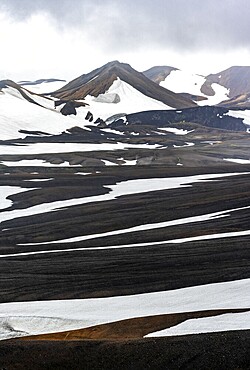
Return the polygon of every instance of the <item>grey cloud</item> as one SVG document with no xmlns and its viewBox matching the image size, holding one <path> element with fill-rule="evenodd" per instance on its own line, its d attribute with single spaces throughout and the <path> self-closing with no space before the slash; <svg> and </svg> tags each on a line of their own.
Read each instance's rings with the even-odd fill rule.
<svg viewBox="0 0 250 370">
<path fill-rule="evenodd" d="M 1 0 L 0 9 L 4 9 L 16 19 L 26 19 L 32 14 L 39 12 L 45 12 L 55 19 L 55 23 L 65 28 L 69 26 L 77 28 L 90 37 L 95 45 L 103 49 L 118 51 L 123 49 L 130 50 L 149 47 L 170 48 L 180 51 L 215 50 L 226 50 L 231 48 L 250 47 L 250 4 L 249 0 L 211 0 L 207 1 L 195 0 L 128 0 L 124 1 L 110 0 Z"/>
</svg>

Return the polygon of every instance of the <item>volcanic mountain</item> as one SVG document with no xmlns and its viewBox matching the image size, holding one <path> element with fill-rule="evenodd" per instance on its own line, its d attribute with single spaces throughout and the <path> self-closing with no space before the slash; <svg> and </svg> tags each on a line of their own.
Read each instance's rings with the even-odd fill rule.
<svg viewBox="0 0 250 370">
<path fill-rule="evenodd" d="M 172 67 L 166 66 L 155 66 L 142 73 L 153 81 L 170 90 L 197 101 L 199 105 L 215 105 L 223 102 L 223 106 L 249 107 L 248 95 L 250 92 L 250 66 L 233 66 L 223 71 L 205 76 L 195 74 Z M 233 99 L 232 101 L 228 99 Z"/>
<path fill-rule="evenodd" d="M 200 105 L 215 105 L 219 103 L 228 99 L 228 89 L 217 81 L 212 82 L 206 89 L 204 87 L 207 83 L 207 77 L 197 74 L 192 73 L 188 71 L 178 69 L 173 67 L 165 66 L 157 66 L 151 68 L 148 70 L 143 72 L 148 78 L 157 83 L 161 86 L 174 92 L 184 97 L 186 97 L 196 102 Z"/>
<path fill-rule="evenodd" d="M 206 80 L 201 88 L 201 92 L 207 95 L 214 95 L 212 84 L 218 84 L 228 89 L 229 93 L 228 94 L 230 98 L 240 95 L 245 94 L 250 92 L 250 66 L 233 66 L 218 73 L 206 76 Z"/>
<path fill-rule="evenodd" d="M 130 65 L 118 62 L 119 61 L 113 61 L 87 74 L 84 74 L 70 82 L 52 94 L 54 97 L 66 100 L 76 100 L 83 99 L 89 95 L 93 96 L 100 100 L 103 99 L 103 102 L 107 102 L 116 103 L 120 101 L 119 93 L 116 93 L 114 86 L 120 80 L 122 84 L 122 89 L 128 85 L 146 97 L 162 103 L 171 108 L 185 108 L 192 107 L 196 105 L 191 99 L 187 98 L 168 90 L 152 81 L 143 74 L 133 69 Z"/>
</svg>

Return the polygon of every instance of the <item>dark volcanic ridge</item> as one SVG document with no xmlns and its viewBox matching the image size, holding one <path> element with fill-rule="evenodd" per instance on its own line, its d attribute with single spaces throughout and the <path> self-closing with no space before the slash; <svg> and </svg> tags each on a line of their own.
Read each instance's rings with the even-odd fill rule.
<svg viewBox="0 0 250 370">
<path fill-rule="evenodd" d="M 203 107 L 198 107 L 180 110 L 152 111 L 130 114 L 126 116 L 126 121 L 119 119 L 113 122 L 110 126 L 115 127 L 123 125 L 146 125 L 158 127 L 171 127 L 171 124 L 180 124 L 195 123 L 207 127 L 220 129 L 234 131 L 246 131 L 246 126 L 243 122 L 243 118 L 236 118 L 226 114 L 230 111 L 225 107 L 205 106 Z"/>
</svg>

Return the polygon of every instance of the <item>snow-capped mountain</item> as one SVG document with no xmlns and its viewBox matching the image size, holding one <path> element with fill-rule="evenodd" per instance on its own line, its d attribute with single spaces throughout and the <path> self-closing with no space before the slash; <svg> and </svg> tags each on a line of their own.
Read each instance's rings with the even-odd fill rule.
<svg viewBox="0 0 250 370">
<path fill-rule="evenodd" d="M 182 95 L 190 98 L 198 103 L 198 105 L 215 105 L 219 104 L 223 106 L 249 108 L 250 80 L 250 67 L 246 66 L 234 66 L 215 74 L 210 74 L 206 76 L 195 74 L 172 67 L 166 66 L 155 66 L 146 71 L 143 72 L 146 76 L 155 82 L 164 87 Z"/>
<path fill-rule="evenodd" d="M 55 99 L 47 96 L 37 94 L 28 90 L 12 81 L 8 80 L 0 82 L 0 139 L 5 140 L 23 138 L 29 135 L 41 135 L 39 136 L 55 135 L 59 134 L 75 126 L 78 126 L 84 128 L 86 124 L 85 119 L 87 111 L 86 109 L 80 110 L 79 108 L 77 119 L 75 115 L 65 116 L 61 114 L 60 105 L 58 108 L 55 104 Z M 85 104 L 81 103 L 84 109 Z M 62 107 L 66 104 L 64 103 Z"/>
<path fill-rule="evenodd" d="M 239 95 L 250 93 L 250 66 L 233 66 L 215 74 L 209 74 L 206 78 L 206 82 L 202 85 L 201 91 L 206 94 L 209 95 L 213 94 L 212 88 L 214 83 L 224 87 L 228 90 L 228 94 L 229 98 L 233 98 Z"/>
<path fill-rule="evenodd" d="M 87 136 L 94 132 L 95 137 L 102 135 L 92 128 L 101 125 L 103 129 L 111 123 L 120 119 L 129 123 L 127 115 L 148 111 L 170 111 L 164 120 L 162 115 L 156 113 L 155 116 L 160 117 L 159 127 L 170 126 L 179 122 L 191 122 L 210 127 L 222 128 L 228 130 L 247 130 L 250 119 L 249 111 L 229 111 L 233 105 L 237 108 L 235 100 L 228 100 L 228 109 L 210 110 L 197 106 L 191 99 L 195 98 L 203 105 L 214 102 L 218 103 L 226 97 L 227 89 L 214 82 L 211 86 L 217 93 L 212 97 L 206 97 L 201 91 L 206 81 L 205 77 L 197 75 L 191 75 L 172 67 L 153 67 L 145 73 L 156 82 L 152 81 L 128 65 L 115 61 L 107 64 L 87 74 L 82 75 L 65 85 L 65 80 L 51 79 L 45 79 L 34 81 L 23 81 L 18 84 L 9 80 L 0 81 L 0 140 L 22 139 L 28 136 L 47 137 L 69 133 L 75 126 Z M 176 92 L 171 91 L 162 86 L 169 87 Z M 178 107 L 176 111 L 173 107 Z"/>
<path fill-rule="evenodd" d="M 157 83 L 166 88 L 182 95 L 182 96 L 186 96 L 194 100 L 200 105 L 215 105 L 227 99 L 228 99 L 228 89 L 217 82 L 211 83 L 210 90 L 205 90 L 204 87 L 207 81 L 206 77 L 197 74 L 193 74 L 189 72 L 180 70 L 173 67 L 154 67 L 149 70 L 144 72 L 143 73 Z M 155 74 L 152 73 L 152 70 L 155 71 Z"/>
<path fill-rule="evenodd" d="M 185 108 L 195 106 L 195 103 L 190 99 L 176 94 L 154 83 L 141 73 L 133 69 L 130 65 L 118 62 L 119 61 L 113 61 L 87 74 L 85 74 L 75 79 L 57 91 L 53 93 L 55 97 L 68 100 L 71 99 L 86 99 L 89 95 L 98 99 L 93 101 L 105 102 L 122 103 L 124 98 L 129 93 L 140 95 L 140 96 L 146 102 L 149 97 L 151 104 L 152 100 L 158 104 L 163 104 L 169 108 Z M 133 100 L 131 97 L 131 105 Z M 149 104 L 149 109 L 152 109 Z"/>
</svg>

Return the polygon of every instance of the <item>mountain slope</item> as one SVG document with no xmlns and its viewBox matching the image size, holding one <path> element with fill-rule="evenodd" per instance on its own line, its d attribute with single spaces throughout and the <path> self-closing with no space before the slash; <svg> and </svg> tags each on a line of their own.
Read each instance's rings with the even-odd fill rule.
<svg viewBox="0 0 250 370">
<path fill-rule="evenodd" d="M 213 95 L 212 84 L 216 83 L 228 89 L 229 91 L 229 97 L 232 98 L 238 95 L 244 94 L 250 92 L 250 66 L 233 66 L 218 73 L 206 76 L 206 80 L 202 86 L 201 89 L 202 92 L 207 95 Z"/>
<path fill-rule="evenodd" d="M 78 117 L 72 115 L 65 117 L 61 112 L 64 107 L 65 103 L 56 108 L 54 99 L 36 94 L 26 89 L 10 80 L 0 81 L 0 140 L 5 140 L 23 138 L 29 135 L 35 136 L 54 135 L 59 134 L 75 126 L 83 127 L 88 123 L 85 119 L 88 109 L 83 106 L 78 109 Z"/>
<path fill-rule="evenodd" d="M 18 82 L 18 84 L 28 90 L 37 94 L 44 94 L 48 95 L 51 92 L 56 90 L 60 88 L 66 84 L 66 80 L 51 78 L 49 79 L 41 79 L 34 81 L 22 81 Z"/>
<path fill-rule="evenodd" d="M 172 91 L 182 96 L 187 97 L 195 101 L 200 105 L 215 105 L 227 99 L 228 99 L 228 91 L 226 87 L 222 86 L 217 82 L 211 82 L 210 89 L 202 89 L 207 80 L 205 76 L 200 75 L 191 73 L 187 71 L 180 70 L 173 67 L 166 67 L 154 67 L 149 70 L 151 72 L 145 71 L 144 73 L 149 76 L 152 80 L 158 83 L 163 87 Z"/>
<path fill-rule="evenodd" d="M 177 68 L 169 66 L 155 66 L 145 71 L 143 71 L 143 73 L 146 77 L 150 79 L 156 83 L 160 84 L 160 82 L 164 81 L 169 74 L 174 70 L 178 70 Z"/>
<path fill-rule="evenodd" d="M 105 94 L 112 86 L 114 82 L 118 79 L 126 83 L 147 97 L 154 99 L 163 103 L 170 107 L 177 108 L 184 108 L 191 107 L 196 105 L 193 101 L 185 97 L 180 96 L 156 84 L 141 73 L 133 69 L 130 65 L 113 61 L 87 74 L 85 74 L 73 80 L 60 89 L 54 92 L 52 96 L 62 99 L 70 100 L 71 99 L 83 99 L 89 95 L 97 97 L 101 94 Z"/>
</svg>

